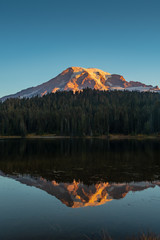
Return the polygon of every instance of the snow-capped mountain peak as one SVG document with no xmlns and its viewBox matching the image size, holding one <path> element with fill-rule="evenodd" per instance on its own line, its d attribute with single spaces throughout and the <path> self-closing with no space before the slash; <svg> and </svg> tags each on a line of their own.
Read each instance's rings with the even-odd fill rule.
<svg viewBox="0 0 160 240">
<path fill-rule="evenodd" d="M 115 74 L 111 74 L 107 72 L 94 68 L 70 67 L 69 67 L 57 76 L 54 78 L 40 85 L 23 90 L 15 94 L 9 95 L 1 98 L 0 101 L 4 101 L 9 98 L 30 98 L 36 96 L 43 96 L 49 93 L 54 93 L 57 91 L 70 91 L 70 90 L 74 92 L 78 91 L 82 91 L 83 89 L 88 88 L 105 91 L 112 90 L 120 90 L 139 91 L 141 92 L 146 91 L 159 92 L 160 90 L 158 86 L 154 87 L 151 85 L 146 85 L 140 82 L 136 82 L 132 81 L 129 82 L 125 80 L 123 76 Z"/>
</svg>

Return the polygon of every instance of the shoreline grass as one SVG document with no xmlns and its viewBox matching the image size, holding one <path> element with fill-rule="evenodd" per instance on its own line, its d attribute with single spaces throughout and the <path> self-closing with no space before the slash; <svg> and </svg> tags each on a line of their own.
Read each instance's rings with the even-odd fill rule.
<svg viewBox="0 0 160 240">
<path fill-rule="evenodd" d="M 120 240 L 160 240 L 160 236 L 153 233 L 146 233 L 148 234 L 141 233 L 143 234 L 139 234 L 138 236 L 127 237 Z M 114 240 L 114 238 L 113 238 L 106 233 L 104 232 L 102 232 L 101 236 L 97 237 L 89 238 L 91 237 L 86 236 L 86 239 L 91 240 Z"/>
</svg>

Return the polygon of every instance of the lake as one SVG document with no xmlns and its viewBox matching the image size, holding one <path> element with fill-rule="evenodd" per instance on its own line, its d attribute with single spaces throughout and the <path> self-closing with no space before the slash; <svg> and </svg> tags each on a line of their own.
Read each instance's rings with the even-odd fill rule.
<svg viewBox="0 0 160 240">
<path fill-rule="evenodd" d="M 110 141 L 102 139 L 27 139 L 0 139 L 0 239 L 5 240 L 52 239 L 57 240 L 70 239 L 83 240 L 101 239 L 104 232 L 114 239 L 125 239 L 141 233 L 153 232 L 160 235 L 160 142 L 157 140 L 116 140 Z"/>
</svg>

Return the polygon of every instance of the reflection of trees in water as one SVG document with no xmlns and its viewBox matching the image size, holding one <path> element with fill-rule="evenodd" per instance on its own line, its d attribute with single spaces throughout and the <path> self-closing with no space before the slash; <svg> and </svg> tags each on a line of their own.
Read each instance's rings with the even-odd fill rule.
<svg viewBox="0 0 160 240">
<path fill-rule="evenodd" d="M 38 140 L 15 140 L 0 140 L 0 169 L 6 173 L 11 173 L 15 172 L 22 173 L 28 173 L 35 176 L 42 176 L 48 179 L 54 179 L 59 182 L 68 181 L 72 183 L 73 179 L 80 180 L 87 183 L 102 181 L 114 181 L 118 182 L 131 181 L 154 180 L 159 177 L 160 169 L 160 164 L 159 160 L 160 156 L 160 143 L 155 140 L 138 141 L 134 140 L 111 141 L 95 139 L 80 139 Z"/>
</svg>

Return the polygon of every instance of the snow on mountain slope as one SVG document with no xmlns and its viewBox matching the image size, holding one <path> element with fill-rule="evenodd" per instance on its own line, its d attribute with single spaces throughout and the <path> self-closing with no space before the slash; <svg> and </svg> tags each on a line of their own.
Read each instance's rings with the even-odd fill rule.
<svg viewBox="0 0 160 240">
<path fill-rule="evenodd" d="M 40 85 L 23 90 L 15 94 L 10 95 L 2 97 L 0 100 L 4 101 L 9 98 L 30 98 L 36 96 L 43 96 L 49 93 L 54 93 L 57 91 L 80 91 L 86 88 L 88 88 L 105 91 L 110 90 L 119 90 L 138 91 L 142 92 L 145 91 L 160 92 L 158 86 L 154 87 L 151 85 L 146 85 L 142 83 L 138 82 L 134 82 L 132 81 L 128 82 L 120 75 L 115 74 L 111 74 L 95 68 L 70 67 L 65 70 L 54 78 Z"/>
</svg>

